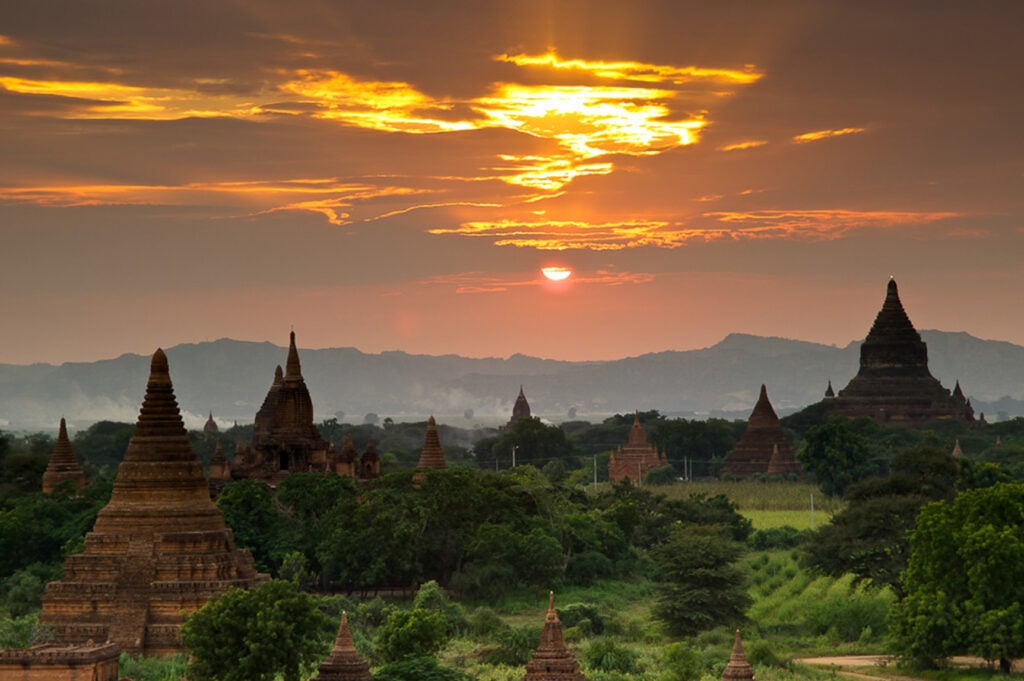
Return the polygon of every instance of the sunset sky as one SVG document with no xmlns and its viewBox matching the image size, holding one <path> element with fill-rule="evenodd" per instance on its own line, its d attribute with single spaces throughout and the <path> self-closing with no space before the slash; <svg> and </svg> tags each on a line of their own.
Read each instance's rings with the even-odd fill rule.
<svg viewBox="0 0 1024 681">
<path fill-rule="evenodd" d="M 225 337 L 285 344 L 293 327 L 302 347 L 353 346 L 363 350 L 502 357 L 516 352 L 560 359 L 602 359 L 709 346 L 732 331 L 840 344 L 864 337 L 894 275 L 914 324 L 1024 344 L 1024 52 L 1019 45 L 1024 3 L 1012 1 L 666 2 L 425 2 L 231 1 L 119 2 L 2 0 L 0 4 L 0 363 L 90 360 Z M 562 282 L 544 278 L 544 266 L 572 270 Z"/>
</svg>

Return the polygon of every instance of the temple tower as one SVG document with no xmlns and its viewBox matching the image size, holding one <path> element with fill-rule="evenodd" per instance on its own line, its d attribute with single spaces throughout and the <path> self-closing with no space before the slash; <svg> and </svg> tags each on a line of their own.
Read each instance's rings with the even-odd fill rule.
<svg viewBox="0 0 1024 681">
<path fill-rule="evenodd" d="M 75 458 L 67 432 L 65 419 L 62 417 L 60 421 L 58 437 L 46 469 L 42 478 L 42 492 L 50 494 L 59 484 L 69 481 L 77 491 L 81 491 L 85 485 L 85 474 Z"/>
<path fill-rule="evenodd" d="M 58 644 L 73 644 L 110 640 L 128 653 L 150 655 L 181 653 L 179 629 L 186 615 L 203 606 L 211 597 L 232 587 L 248 588 L 267 577 L 256 573 L 250 552 L 237 549 L 219 510 L 212 502 L 203 469 L 190 444 L 175 397 L 164 352 L 158 349 L 152 358 L 151 371 L 137 425 L 115 479 L 110 501 L 99 513 L 92 531 L 86 535 L 84 551 L 66 559 L 63 578 L 46 585 L 40 622 L 50 627 Z"/>
<path fill-rule="evenodd" d="M 668 465 L 663 453 L 659 453 L 653 445 L 648 444 L 645 431 L 640 422 L 638 413 L 636 413 L 633 424 L 629 432 L 627 445 L 618 447 L 617 452 L 612 452 L 608 463 L 609 481 L 615 483 L 625 479 L 629 479 L 638 485 L 651 469 Z"/>
<path fill-rule="evenodd" d="M 214 420 L 212 416 L 212 411 L 210 411 L 208 419 L 204 425 L 203 430 L 204 434 L 208 436 L 215 436 L 219 434 L 219 428 Z"/>
<path fill-rule="evenodd" d="M 952 393 L 930 374 L 928 367 L 927 348 L 904 310 L 895 279 L 890 279 L 883 305 L 860 349 L 860 367 L 857 375 L 835 397 L 825 402 L 829 413 L 853 417 L 867 416 L 883 422 L 892 421 L 914 425 L 936 420 L 974 421 L 973 410 L 960 389 Z"/>
<path fill-rule="evenodd" d="M 440 443 L 435 420 L 433 416 L 430 416 L 427 423 L 427 427 L 424 444 L 417 467 L 417 471 L 421 472 L 428 469 L 443 470 L 447 468 L 447 466 Z"/>
<path fill-rule="evenodd" d="M 367 444 L 360 461 L 361 471 L 361 478 L 367 480 L 376 478 L 380 476 L 380 458 L 372 438 L 368 438 Z"/>
<path fill-rule="evenodd" d="M 526 674 L 521 681 L 586 681 L 586 677 L 581 672 L 577 661 L 565 644 L 561 625 L 554 607 L 554 595 L 552 591 L 549 597 L 549 606 L 538 647 L 533 657 L 526 665 Z"/>
<path fill-rule="evenodd" d="M 725 669 L 723 670 L 722 681 L 754 681 L 754 672 L 751 666 L 747 661 L 741 639 L 740 631 L 736 629 L 734 642 L 729 661 Z"/>
<path fill-rule="evenodd" d="M 371 677 L 368 663 L 359 654 L 354 645 L 352 635 L 348 625 L 347 614 L 343 612 L 334 647 L 328 658 L 321 664 L 313 681 L 369 681 Z"/>
<path fill-rule="evenodd" d="M 747 426 L 743 434 L 732 450 L 727 455 L 721 472 L 742 477 L 749 477 L 756 473 L 786 475 L 800 472 L 800 466 L 795 457 L 794 448 L 783 430 L 778 418 L 767 396 L 766 386 L 762 383 L 758 400 L 748 420 Z"/>
</svg>

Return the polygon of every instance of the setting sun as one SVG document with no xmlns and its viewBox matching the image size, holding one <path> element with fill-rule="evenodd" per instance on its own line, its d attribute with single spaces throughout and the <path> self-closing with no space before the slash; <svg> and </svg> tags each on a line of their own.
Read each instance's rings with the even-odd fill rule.
<svg viewBox="0 0 1024 681">
<path fill-rule="evenodd" d="M 572 275 L 572 271 L 570 268 L 558 266 L 543 267 L 541 272 L 548 280 L 555 281 L 562 281 L 567 279 Z"/>
</svg>

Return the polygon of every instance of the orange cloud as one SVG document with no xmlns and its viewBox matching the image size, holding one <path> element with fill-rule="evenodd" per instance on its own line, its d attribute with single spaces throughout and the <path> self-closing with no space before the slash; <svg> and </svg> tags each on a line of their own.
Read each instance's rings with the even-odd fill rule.
<svg viewBox="0 0 1024 681">
<path fill-rule="evenodd" d="M 791 140 L 796 143 L 805 143 L 834 137 L 862 133 L 867 129 L 860 127 L 849 127 L 840 129 L 814 131 L 796 135 Z"/>
<path fill-rule="evenodd" d="M 720 146 L 717 149 L 725 152 L 751 149 L 763 146 L 769 143 L 765 140 L 751 140 L 749 141 L 743 141 Z"/>
<path fill-rule="evenodd" d="M 589 223 L 581 220 L 567 221 L 548 220 L 531 222 L 507 219 L 493 222 L 482 221 L 465 223 L 455 228 L 436 228 L 427 231 L 432 234 L 480 237 L 492 239 L 497 246 L 510 246 L 550 250 L 584 249 L 593 250 L 618 250 L 648 245 L 668 245 L 661 231 L 669 223 L 653 221 L 627 221 L 607 223 Z"/>
<path fill-rule="evenodd" d="M 506 54 L 495 58 L 521 66 L 548 67 L 557 70 L 568 70 L 579 71 L 605 79 L 628 80 L 647 82 L 670 83 L 679 85 L 697 81 L 709 81 L 715 83 L 742 84 L 752 84 L 764 75 L 754 70 L 754 66 L 747 66 L 744 70 L 716 69 L 692 66 L 680 67 L 665 65 L 659 65 L 630 61 L 593 61 L 578 59 L 561 59 L 553 49 L 542 55 Z"/>
<path fill-rule="evenodd" d="M 818 239 L 832 239 L 839 238 L 856 229 L 894 227 L 919 225 L 959 216 L 961 214 L 949 212 L 865 211 L 838 209 L 817 210 L 771 210 L 744 212 L 709 212 L 702 216 L 728 226 L 717 229 L 711 228 L 708 233 L 720 233 L 722 237 L 741 238 L 781 238 L 792 237 Z"/>
</svg>

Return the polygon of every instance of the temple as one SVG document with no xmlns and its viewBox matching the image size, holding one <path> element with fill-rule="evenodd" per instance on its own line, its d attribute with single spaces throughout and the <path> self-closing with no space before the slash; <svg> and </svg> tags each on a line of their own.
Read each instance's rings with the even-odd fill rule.
<svg viewBox="0 0 1024 681">
<path fill-rule="evenodd" d="M 958 385 L 952 393 L 930 374 L 928 367 L 927 348 L 902 306 L 895 279 L 889 279 L 885 301 L 860 349 L 860 367 L 856 376 L 833 398 L 826 399 L 823 403 L 828 413 L 852 417 L 867 416 L 882 422 L 896 422 L 916 425 L 938 420 L 975 421 L 973 409 Z"/>
<path fill-rule="evenodd" d="M 211 597 L 232 587 L 247 588 L 267 578 L 255 571 L 250 552 L 237 549 L 219 510 L 212 502 L 203 469 L 192 448 L 177 405 L 164 352 L 158 349 L 152 358 L 150 375 L 136 427 L 116 476 L 110 501 L 98 514 L 92 531 L 86 534 L 84 551 L 66 558 L 63 578 L 46 585 L 39 622 L 51 628 L 56 645 L 80 646 L 90 641 L 109 641 L 131 654 L 160 655 L 181 653 L 180 628 L 186 616 L 204 605 Z"/>
<path fill-rule="evenodd" d="M 315 425 L 312 400 L 301 371 L 294 330 L 290 335 L 290 342 L 284 372 L 279 365 L 275 371 L 275 378 L 255 418 L 254 435 L 251 444 L 236 451 L 231 473 L 234 479 L 258 479 L 271 482 L 281 479 L 289 473 L 299 471 L 326 471 L 332 467 L 328 459 L 328 445 Z"/>
<path fill-rule="evenodd" d="M 354 645 L 352 635 L 348 625 L 347 614 L 343 612 L 334 647 L 327 659 L 319 667 L 318 672 L 312 681 L 369 681 L 371 677 L 367 661 L 360 656 Z"/>
<path fill-rule="evenodd" d="M 213 418 L 211 410 L 208 420 L 205 423 L 203 429 L 204 434 L 208 436 L 215 436 L 219 434 L 219 428 Z"/>
<path fill-rule="evenodd" d="M 76 491 L 81 491 L 85 485 L 85 474 L 75 458 L 67 432 L 65 419 L 62 417 L 60 421 L 58 437 L 50 459 L 42 478 L 42 492 L 50 494 L 60 485 L 68 481 Z"/>
<path fill-rule="evenodd" d="M 513 406 L 512 414 L 508 423 L 498 430 L 504 430 L 510 428 L 520 421 L 532 418 L 530 406 L 524 393 L 522 384 L 520 390 Z"/>
<path fill-rule="evenodd" d="M 533 657 L 526 665 L 526 674 L 521 681 L 587 681 L 585 676 L 581 673 L 578 662 L 565 644 L 561 625 L 554 607 L 554 595 L 552 591 L 549 597 L 549 605 L 544 626 L 542 630 L 538 647 Z"/>
<path fill-rule="evenodd" d="M 762 383 L 758 400 L 749 418 L 745 431 L 733 448 L 726 456 L 722 473 L 740 477 L 749 477 L 756 474 L 788 476 L 792 474 L 799 475 L 800 465 L 796 458 L 793 446 L 783 430 L 778 418 L 768 398 L 766 387 Z"/>
<path fill-rule="evenodd" d="M 754 673 L 753 669 L 747 660 L 741 639 L 740 631 L 736 629 L 734 642 L 729 661 L 722 674 L 722 681 L 754 681 Z"/>
<path fill-rule="evenodd" d="M 0 679 L 11 681 L 114 681 L 119 680 L 119 647 L 111 643 L 94 644 L 90 642 L 80 646 L 68 646 L 45 644 L 27 649 L 10 649 L 0 650 Z"/>
<path fill-rule="evenodd" d="M 611 453 L 608 465 L 609 482 L 616 483 L 629 478 L 634 484 L 639 484 L 651 469 L 669 465 L 663 453 L 659 453 L 653 445 L 648 444 L 645 431 L 639 420 L 639 415 L 635 413 L 634 422 L 629 432 L 627 445 L 618 447 L 617 451 Z"/>
<path fill-rule="evenodd" d="M 429 469 L 438 470 L 443 470 L 447 468 L 447 464 L 440 443 L 435 420 L 433 416 L 430 416 L 427 423 L 427 429 L 425 435 L 424 444 L 416 470 L 416 479 L 421 479 L 424 471 Z"/>
</svg>

